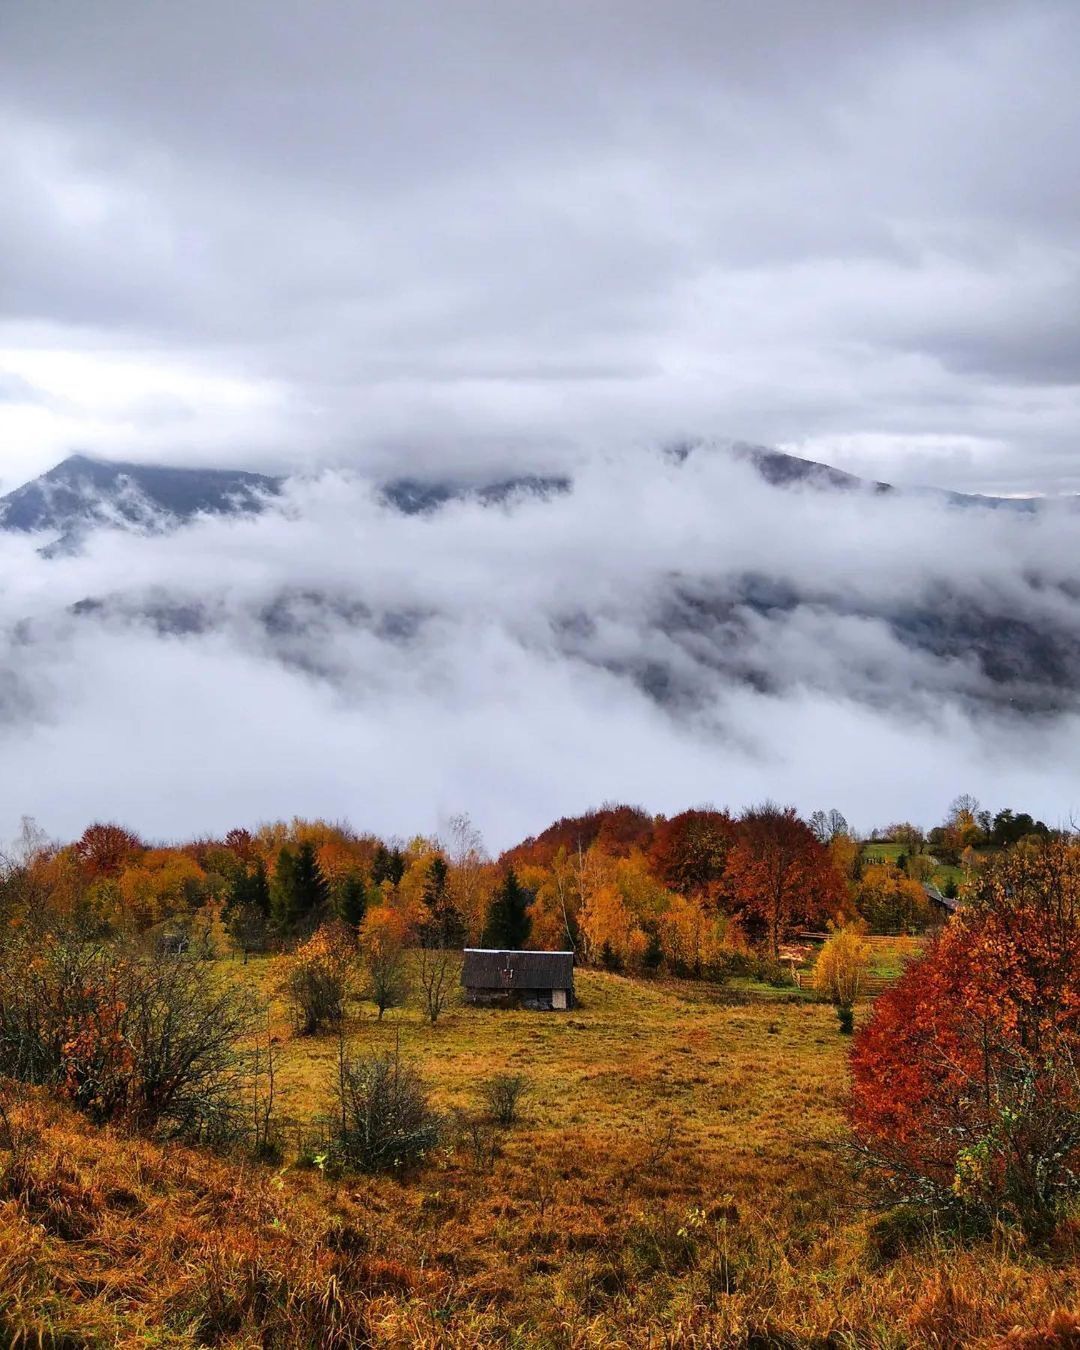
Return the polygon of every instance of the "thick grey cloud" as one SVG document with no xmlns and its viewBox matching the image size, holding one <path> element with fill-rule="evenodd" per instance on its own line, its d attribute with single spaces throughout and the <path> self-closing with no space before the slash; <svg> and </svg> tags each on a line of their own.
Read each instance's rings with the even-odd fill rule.
<svg viewBox="0 0 1080 1350">
<path fill-rule="evenodd" d="M 1075 560 L 1076 510 L 1061 504 L 1034 512 L 950 506 L 940 497 L 768 486 L 748 463 L 704 446 L 685 459 L 638 451 L 592 459 L 567 495 L 516 498 L 499 507 L 459 500 L 430 515 L 404 516 L 384 505 L 369 479 L 335 470 L 291 483 L 282 499 L 257 518 L 206 517 L 171 534 L 100 530 L 77 556 L 40 557 L 41 538 L 0 533 L 0 756 L 0 838 L 28 811 L 58 835 L 73 835 L 94 815 L 117 816 L 153 836 L 216 830 L 269 817 L 319 813 L 392 834 L 431 829 L 465 806 L 497 847 L 606 799 L 629 799 L 666 812 L 706 799 L 736 807 L 772 795 L 807 810 L 834 803 L 863 829 L 903 816 L 933 824 L 960 789 L 1062 822 L 1080 807 L 1075 774 L 1080 735 L 1080 574 Z"/>
<path fill-rule="evenodd" d="M 73 449 L 174 461 L 280 467 L 330 463 L 532 467 L 681 433 L 720 434 L 782 444 L 875 476 L 1001 491 L 1077 491 L 1080 417 L 1080 11 L 1068 0 L 1003 3 L 636 3 L 254 3 L 166 5 L 55 0 L 0 12 L 0 367 L 39 391 L 34 399 L 0 401 L 1 477 L 7 485 Z"/>
</svg>

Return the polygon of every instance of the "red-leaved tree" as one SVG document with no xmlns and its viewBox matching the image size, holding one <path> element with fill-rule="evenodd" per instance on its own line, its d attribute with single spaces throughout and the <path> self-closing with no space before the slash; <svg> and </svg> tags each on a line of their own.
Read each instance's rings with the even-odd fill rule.
<svg viewBox="0 0 1080 1350">
<path fill-rule="evenodd" d="M 124 827 L 109 823 L 95 823 L 88 827 L 74 846 L 75 853 L 89 875 L 97 877 L 114 876 L 119 873 L 127 862 L 144 850 L 145 846 L 138 837 Z"/>
<path fill-rule="evenodd" d="M 730 851 L 735 841 L 736 825 L 729 813 L 708 809 L 692 809 L 660 822 L 655 828 L 650 853 L 650 861 L 659 878 L 668 888 L 685 897 L 714 902 L 721 900 L 724 889 L 723 880 Z"/>
<path fill-rule="evenodd" d="M 852 1055 L 853 1089 L 850 1111 L 857 1149 L 876 1167 L 892 1196 L 1018 1220 L 1030 1233 L 1045 1233 L 1080 1186 L 1080 847 L 1070 841 L 1021 847 L 990 865 L 974 882 L 959 913 L 920 961 L 910 966 L 898 984 L 878 999 L 872 1018 L 857 1036 Z"/>
<path fill-rule="evenodd" d="M 746 812 L 738 823 L 738 838 L 728 860 L 727 877 L 735 910 L 746 919 L 749 927 L 762 929 L 774 958 L 778 958 L 780 944 L 788 931 L 796 925 L 821 922 L 843 911 L 847 904 L 847 890 L 827 848 L 792 807 L 782 808 L 769 803 Z"/>
</svg>

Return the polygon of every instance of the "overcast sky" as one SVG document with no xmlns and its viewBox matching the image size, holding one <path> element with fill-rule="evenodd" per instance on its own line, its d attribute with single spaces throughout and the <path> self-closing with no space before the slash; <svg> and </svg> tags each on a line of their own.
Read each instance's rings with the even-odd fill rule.
<svg viewBox="0 0 1080 1350">
<path fill-rule="evenodd" d="M 366 2 L 7 0 L 0 12 L 0 487 L 9 488 L 74 450 L 146 460 L 262 467 L 538 466 L 690 434 L 771 443 L 876 477 L 996 492 L 1080 491 L 1080 4 L 947 0 L 668 0 Z"/>
</svg>

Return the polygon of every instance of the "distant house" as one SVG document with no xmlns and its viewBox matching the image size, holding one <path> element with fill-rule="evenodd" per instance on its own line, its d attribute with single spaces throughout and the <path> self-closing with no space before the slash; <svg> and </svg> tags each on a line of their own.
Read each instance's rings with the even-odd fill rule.
<svg viewBox="0 0 1080 1350">
<path fill-rule="evenodd" d="M 512 1005 L 544 1010 L 567 1010 L 574 1005 L 574 953 L 566 951 L 524 951 L 489 949 L 465 949 L 461 979 L 467 1001 L 472 1003 Z"/>
<path fill-rule="evenodd" d="M 924 883 L 924 889 L 928 899 L 940 919 L 944 920 L 956 912 L 958 905 L 957 899 L 947 897 L 934 885 L 930 883 Z"/>
</svg>

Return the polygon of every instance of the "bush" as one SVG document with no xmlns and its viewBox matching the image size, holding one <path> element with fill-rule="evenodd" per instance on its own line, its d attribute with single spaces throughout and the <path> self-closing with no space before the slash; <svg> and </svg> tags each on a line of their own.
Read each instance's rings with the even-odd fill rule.
<svg viewBox="0 0 1080 1350">
<path fill-rule="evenodd" d="M 216 982 L 212 967 L 188 955 L 86 941 L 71 932 L 55 929 L 8 938 L 0 953 L 0 1073 L 26 1082 L 53 1086 L 96 1121 L 119 1120 L 172 1135 L 217 1142 L 241 1132 L 244 1061 L 235 1046 L 254 1026 L 254 1003 Z"/>
<path fill-rule="evenodd" d="M 854 1031 L 854 1010 L 852 1006 L 843 1004 L 836 1007 L 836 1011 L 840 1032 L 845 1035 L 852 1035 Z"/>
<path fill-rule="evenodd" d="M 458 1146 L 468 1154 L 477 1171 L 491 1172 L 500 1153 L 498 1135 L 490 1123 L 477 1116 L 459 1110 L 454 1113 L 452 1121 L 454 1133 Z"/>
<path fill-rule="evenodd" d="M 867 1254 L 871 1268 L 879 1269 L 894 1262 L 907 1253 L 917 1249 L 931 1239 L 934 1231 L 932 1223 L 924 1209 L 910 1206 L 899 1206 L 877 1216 L 867 1230 Z"/>
<path fill-rule="evenodd" d="M 343 1168 L 365 1172 L 404 1171 L 419 1163 L 439 1141 L 441 1120 L 430 1106 L 425 1084 L 415 1069 L 402 1061 L 398 1047 L 393 1052 L 351 1058 L 341 1055 L 333 1087 L 331 1158 Z"/>
<path fill-rule="evenodd" d="M 531 1090 L 530 1081 L 522 1074 L 499 1074 L 486 1081 L 481 1087 L 481 1094 L 491 1117 L 497 1125 L 509 1127 L 518 1121 L 520 1109 Z"/>
<path fill-rule="evenodd" d="M 756 956 L 750 960 L 748 972 L 752 978 L 775 987 L 784 987 L 790 985 L 791 981 L 788 974 L 779 962 L 770 957 L 762 956 Z"/>
</svg>

